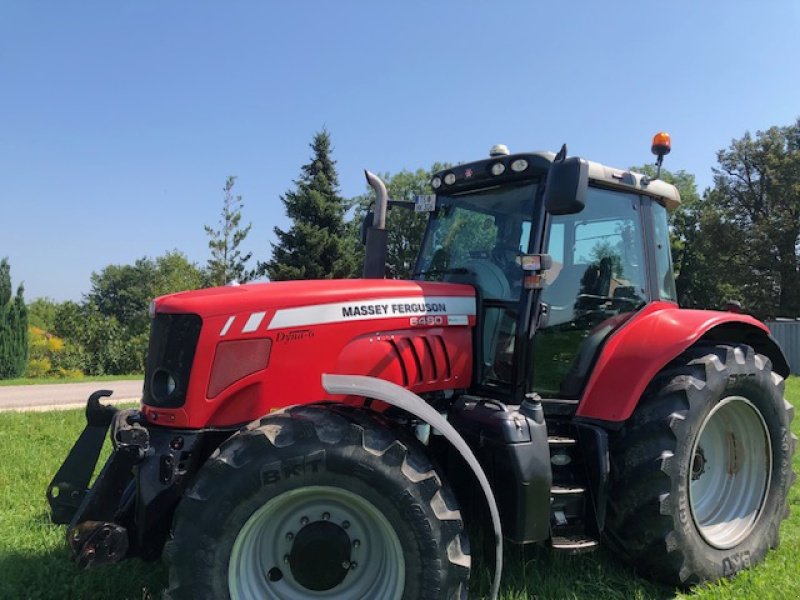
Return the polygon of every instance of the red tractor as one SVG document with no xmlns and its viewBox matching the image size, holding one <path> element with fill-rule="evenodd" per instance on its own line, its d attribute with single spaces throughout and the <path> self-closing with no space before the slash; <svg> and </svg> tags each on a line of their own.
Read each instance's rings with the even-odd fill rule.
<svg viewBox="0 0 800 600">
<path fill-rule="evenodd" d="M 54 522 L 69 524 L 68 540 L 78 564 L 88 567 L 136 556 L 168 562 L 170 598 L 466 599 L 471 562 L 466 524 L 490 524 L 497 543 L 492 598 L 498 593 L 502 563 L 502 539 L 514 544 L 547 543 L 559 550 L 583 551 L 603 543 L 652 577 L 681 587 L 729 576 L 762 560 L 778 542 L 778 527 L 786 515 L 795 440 L 790 431 L 792 407 L 782 398 L 788 363 L 764 324 L 744 314 L 681 309 L 677 307 L 666 212 L 679 204 L 678 190 L 663 181 L 558 153 L 510 153 L 496 146 L 490 158 L 444 170 L 430 181 L 434 192 L 410 207 L 429 214 L 413 281 L 385 280 L 387 196 L 379 179 L 367 173 L 379 197 L 363 228 L 367 248 L 364 279 L 260 283 L 186 292 L 158 298 L 151 305 L 152 325 L 141 408 L 121 411 L 101 404 L 102 390 L 88 399 L 86 428 L 47 490 Z M 90 480 L 108 428 L 114 450 L 92 487 Z M 662 133 L 653 143 L 659 165 L 670 144 Z"/>
</svg>

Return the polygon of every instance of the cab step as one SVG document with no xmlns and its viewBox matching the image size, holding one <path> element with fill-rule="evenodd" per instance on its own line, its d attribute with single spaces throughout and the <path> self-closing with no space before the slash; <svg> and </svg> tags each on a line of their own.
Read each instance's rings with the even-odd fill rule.
<svg viewBox="0 0 800 600">
<path fill-rule="evenodd" d="M 572 495 L 580 495 L 585 493 L 585 488 L 580 486 L 570 485 L 571 486 L 559 485 L 553 485 L 551 488 L 551 495 L 559 496 Z"/>
<path fill-rule="evenodd" d="M 598 539 L 579 534 L 570 536 L 555 536 L 551 538 L 551 547 L 555 550 L 562 551 L 575 554 L 592 551 L 598 547 L 600 543 Z"/>
<path fill-rule="evenodd" d="M 571 446 L 576 445 L 577 441 L 576 439 L 571 437 L 553 435 L 548 437 L 548 444 L 551 446 Z"/>
</svg>

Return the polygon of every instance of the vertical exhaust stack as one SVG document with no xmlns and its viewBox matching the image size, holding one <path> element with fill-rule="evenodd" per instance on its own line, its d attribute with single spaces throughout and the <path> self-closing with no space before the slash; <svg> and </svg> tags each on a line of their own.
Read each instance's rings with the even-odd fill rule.
<svg viewBox="0 0 800 600">
<path fill-rule="evenodd" d="M 366 247 L 363 274 L 363 278 L 384 278 L 386 270 L 387 246 L 387 234 L 385 228 L 385 224 L 388 201 L 388 195 L 385 184 L 377 175 L 365 170 L 365 175 L 368 183 L 376 192 L 376 198 L 373 221 L 367 228 L 366 237 Z"/>
</svg>

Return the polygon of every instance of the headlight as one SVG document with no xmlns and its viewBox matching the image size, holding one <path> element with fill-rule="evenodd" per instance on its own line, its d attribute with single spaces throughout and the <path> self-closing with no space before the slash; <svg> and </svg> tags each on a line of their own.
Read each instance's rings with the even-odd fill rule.
<svg viewBox="0 0 800 600">
<path fill-rule="evenodd" d="M 512 162 L 511 167 L 512 171 L 517 172 L 522 172 L 528 168 L 528 161 L 524 159 L 518 159 Z"/>
</svg>

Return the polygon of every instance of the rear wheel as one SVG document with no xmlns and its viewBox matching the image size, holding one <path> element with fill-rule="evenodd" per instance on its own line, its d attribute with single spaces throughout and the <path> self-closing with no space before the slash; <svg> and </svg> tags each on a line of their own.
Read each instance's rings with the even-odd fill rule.
<svg viewBox="0 0 800 600">
<path fill-rule="evenodd" d="M 787 493 L 794 478 L 790 465 L 795 443 L 789 428 L 794 409 L 783 399 L 784 380 L 772 371 L 770 361 L 746 346 L 695 347 L 668 366 L 652 383 L 634 414 L 612 441 L 612 487 L 605 533 L 612 548 L 643 571 L 666 582 L 685 586 L 732 575 L 762 560 L 768 549 L 778 546 L 778 527 L 788 513 Z"/>
<path fill-rule="evenodd" d="M 429 461 L 422 446 L 373 415 L 330 405 L 297 406 L 266 417 L 230 439 L 209 459 L 176 511 L 172 538 L 164 552 L 170 567 L 170 598 L 255 598 L 293 600 L 311 597 L 330 599 L 381 598 L 389 600 L 435 598 L 466 599 L 470 561 L 468 544 L 453 497 Z"/>
</svg>

